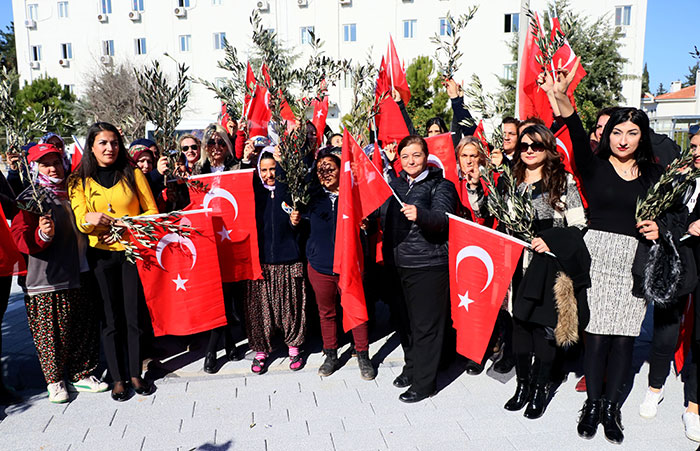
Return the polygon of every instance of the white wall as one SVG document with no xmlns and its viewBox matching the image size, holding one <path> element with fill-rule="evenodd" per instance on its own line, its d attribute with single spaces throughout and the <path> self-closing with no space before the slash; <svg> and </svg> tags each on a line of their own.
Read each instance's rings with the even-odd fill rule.
<svg viewBox="0 0 700 451">
<path fill-rule="evenodd" d="M 212 79 L 227 75 L 215 65 L 223 56 L 223 50 L 214 50 L 212 33 L 222 31 L 243 56 L 247 55 L 251 32 L 249 17 L 258 0 L 220 0 L 221 6 L 214 5 L 215 0 L 190 0 L 186 18 L 177 18 L 173 11 L 178 4 L 177 0 L 144 0 L 145 10 L 139 23 L 129 20 L 132 0 L 111 0 L 112 10 L 107 23 L 97 21 L 100 0 L 69 0 L 69 18 L 58 18 L 57 0 L 13 0 L 19 72 L 22 79 L 29 81 L 45 73 L 58 78 L 61 84 L 74 85 L 77 95 L 83 91 L 85 75 L 98 67 L 102 40 L 114 39 L 116 61 L 128 60 L 137 65 L 148 63 L 153 58 L 160 59 L 164 68 L 174 71 L 175 64 L 162 54 L 166 52 L 191 66 L 191 76 Z M 505 64 L 513 63 L 507 44 L 513 37 L 513 33 L 504 33 L 504 14 L 520 12 L 521 0 L 480 1 L 474 0 L 352 0 L 351 6 L 341 6 L 339 0 L 308 0 L 308 7 L 299 7 L 296 0 L 269 0 L 269 10 L 262 13 L 265 26 L 276 30 L 286 43 L 300 51 L 304 50 L 300 43 L 300 26 L 315 26 L 316 35 L 325 41 L 324 50 L 331 56 L 364 61 L 371 46 L 373 61 L 377 64 L 386 50 L 389 34 L 393 35 L 399 55 L 407 64 L 418 55 L 435 55 L 434 45 L 428 41 L 439 29 L 439 20 L 449 9 L 455 16 L 474 4 L 481 4 L 476 16 L 461 40 L 464 55 L 462 68 L 455 77 L 457 81 L 468 81 L 474 71 L 480 76 L 487 92 L 501 89 L 495 75 L 502 76 Z M 631 60 L 629 73 L 642 76 L 646 0 L 627 0 L 633 7 L 633 21 L 628 31 L 622 53 Z M 200 85 L 194 84 L 185 119 L 215 119 L 220 103 Z M 596 17 L 607 13 L 613 22 L 616 0 L 589 0 L 585 2 L 576 1 L 574 6 Z M 342 83 L 330 91 L 331 101 L 337 103 L 342 115 L 349 109 L 351 89 L 342 87 Z M 624 82 L 623 94 L 629 105 L 638 106 L 641 93 L 641 79 Z M 63 41 L 73 43 L 73 59 L 68 67 L 59 66 L 60 46 Z M 36 29 L 27 29 L 24 25 L 27 4 L 37 4 L 39 13 Z M 31 45 L 42 45 L 42 59 L 38 70 L 29 69 Z M 357 23 L 357 42 L 343 42 L 343 24 Z M 403 21 L 407 19 L 417 19 L 416 36 L 412 39 L 403 39 Z M 138 37 L 146 37 L 148 55 L 134 55 L 134 39 Z M 191 52 L 180 53 L 178 35 L 191 34 Z M 532 7 L 543 10 L 546 0 L 532 0 Z M 521 14 L 520 25 L 525 28 L 527 19 Z"/>
</svg>

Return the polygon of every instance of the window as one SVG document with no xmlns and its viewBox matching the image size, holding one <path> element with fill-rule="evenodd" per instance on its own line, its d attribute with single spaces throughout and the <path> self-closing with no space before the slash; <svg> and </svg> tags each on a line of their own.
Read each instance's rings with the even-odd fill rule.
<svg viewBox="0 0 700 451">
<path fill-rule="evenodd" d="M 312 26 L 307 26 L 305 27 L 301 27 L 300 31 L 301 39 L 301 44 L 308 44 L 312 42 L 312 35 L 314 32 L 314 27 Z"/>
<path fill-rule="evenodd" d="M 507 80 L 515 80 L 515 73 L 517 64 L 513 63 L 511 64 L 507 64 L 503 65 L 503 78 Z"/>
<path fill-rule="evenodd" d="M 214 44 L 214 49 L 219 50 L 219 49 L 223 49 L 225 46 L 226 37 L 226 33 L 224 32 L 218 32 L 213 34 Z"/>
<path fill-rule="evenodd" d="M 515 13 L 511 14 L 505 14 L 504 27 L 504 33 L 515 33 L 519 32 L 519 13 Z"/>
<path fill-rule="evenodd" d="M 31 49 L 30 54 L 31 60 L 36 62 L 41 61 L 41 45 L 37 45 L 35 46 L 31 46 Z"/>
<path fill-rule="evenodd" d="M 191 39 L 191 35 L 180 35 L 179 38 L 179 44 L 180 52 L 189 52 L 190 50 Z"/>
<path fill-rule="evenodd" d="M 68 92 L 71 94 L 75 94 L 75 85 L 73 84 L 65 84 L 64 87 L 63 85 L 64 91 Z"/>
<path fill-rule="evenodd" d="M 73 58 L 72 49 L 72 44 L 70 43 L 64 43 L 62 44 L 61 45 L 61 55 L 63 59 L 71 59 Z"/>
<path fill-rule="evenodd" d="M 27 7 L 27 19 L 30 20 L 37 21 L 38 19 L 38 4 L 28 4 Z"/>
<path fill-rule="evenodd" d="M 629 26 L 631 23 L 631 6 L 620 6 L 615 8 L 615 26 Z"/>
<path fill-rule="evenodd" d="M 417 20 L 413 19 L 409 20 L 404 20 L 403 23 L 403 37 L 407 39 L 414 38 L 416 29 Z"/>
<path fill-rule="evenodd" d="M 450 24 L 447 18 L 440 18 L 439 23 L 439 32 L 440 36 L 451 36 L 452 34 L 452 29 Z"/>
<path fill-rule="evenodd" d="M 212 0 L 212 5 L 217 6 L 221 6 L 223 4 L 223 0 Z"/>
<path fill-rule="evenodd" d="M 60 1 L 57 3 L 58 17 L 61 18 L 68 18 L 68 1 Z"/>
<path fill-rule="evenodd" d="M 181 7 L 190 7 L 190 0 L 178 0 L 178 6 Z"/>
<path fill-rule="evenodd" d="M 132 10 L 135 11 L 143 12 L 144 10 L 144 0 L 133 0 L 132 6 Z"/>
<path fill-rule="evenodd" d="M 135 54 L 137 55 L 141 55 L 146 54 L 146 38 L 138 38 L 136 39 L 135 40 Z"/>
<path fill-rule="evenodd" d="M 101 6 L 101 10 L 102 14 L 111 14 L 112 12 L 111 0 L 100 0 Z"/>
<path fill-rule="evenodd" d="M 356 24 L 346 24 L 344 25 L 343 26 L 343 40 L 346 42 L 355 42 L 356 40 Z"/>
<path fill-rule="evenodd" d="M 226 85 L 226 78 L 218 77 L 217 76 L 214 80 L 215 86 L 219 89 L 223 89 Z"/>
<path fill-rule="evenodd" d="M 353 81 L 352 78 L 352 74 L 349 72 L 347 72 L 343 74 L 343 88 L 352 88 Z"/>
<path fill-rule="evenodd" d="M 104 40 L 106 41 L 102 41 L 102 55 L 107 56 L 114 56 L 114 41 L 112 40 Z"/>
</svg>

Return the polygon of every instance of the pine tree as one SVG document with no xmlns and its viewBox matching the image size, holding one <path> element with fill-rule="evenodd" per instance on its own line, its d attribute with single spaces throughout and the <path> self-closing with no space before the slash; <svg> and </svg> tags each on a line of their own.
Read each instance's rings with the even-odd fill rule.
<svg viewBox="0 0 700 451">
<path fill-rule="evenodd" d="M 647 63 L 645 63 L 642 75 L 642 95 L 643 95 L 650 92 L 649 79 L 649 74 L 647 66 Z"/>
<path fill-rule="evenodd" d="M 406 77 L 411 90 L 411 99 L 406 109 L 414 125 L 419 133 L 425 132 L 422 128 L 428 120 L 436 116 L 442 118 L 448 125 L 451 121 L 452 113 L 448 106 L 449 97 L 442 84 L 442 79 L 439 74 L 435 74 L 435 66 L 432 59 L 427 56 L 419 56 L 406 68 Z"/>
<path fill-rule="evenodd" d="M 658 96 L 664 94 L 666 94 L 668 91 L 664 88 L 663 83 L 659 83 L 659 85 L 658 87 L 655 95 Z"/>
<path fill-rule="evenodd" d="M 693 66 L 688 66 L 688 74 L 684 76 L 686 77 L 682 84 L 682 87 L 687 87 L 692 86 L 696 84 L 696 75 L 698 70 L 700 70 L 700 62 L 696 62 Z"/>
</svg>

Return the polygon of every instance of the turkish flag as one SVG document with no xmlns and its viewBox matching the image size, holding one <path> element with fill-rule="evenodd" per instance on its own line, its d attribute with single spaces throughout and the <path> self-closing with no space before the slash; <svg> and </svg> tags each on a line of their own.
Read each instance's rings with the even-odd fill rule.
<svg viewBox="0 0 700 451">
<path fill-rule="evenodd" d="M 229 282 L 258 279 L 262 277 L 259 256 L 253 187 L 254 169 L 238 170 L 192 176 L 190 179 L 199 181 L 208 186 L 203 191 L 190 187 L 189 192 L 191 203 L 185 210 L 195 210 L 203 208 L 212 208 L 213 222 L 222 281 Z"/>
<path fill-rule="evenodd" d="M 553 123 L 552 110 L 545 92 L 537 85 L 537 79 L 541 71 L 541 67 L 535 58 L 542 55 L 535 42 L 534 29 L 531 23 L 529 23 L 523 53 L 521 58 L 518 89 L 519 103 L 519 117 L 523 120 L 530 117 L 540 117 L 545 123 L 548 128 Z M 536 21 L 540 25 L 539 15 L 536 13 Z M 541 24 L 539 27 L 542 30 Z"/>
<path fill-rule="evenodd" d="M 489 144 L 486 138 L 485 131 L 483 123 L 483 120 L 480 120 L 473 134 L 474 137 L 478 138 L 481 143 L 483 147 L 484 151 L 488 155 L 490 155 L 489 148 Z"/>
<path fill-rule="evenodd" d="M 684 366 L 685 358 L 686 358 L 691 347 L 694 327 L 694 296 L 692 293 L 688 295 L 686 307 L 681 318 L 680 327 L 674 358 L 677 374 L 680 374 Z"/>
<path fill-rule="evenodd" d="M 450 214 L 449 219 L 449 267 L 452 322 L 457 333 L 457 352 L 466 357 L 477 362 L 481 362 L 490 339 L 499 309 L 506 294 L 522 251 L 527 244 L 512 237 Z"/>
<path fill-rule="evenodd" d="M 576 59 L 576 55 L 568 42 L 565 38 L 563 46 L 558 49 L 553 56 L 551 64 L 551 70 L 553 74 L 556 71 L 561 63 L 562 69 L 566 69 L 572 72 Z M 567 95 L 575 109 L 575 104 L 574 93 L 576 88 L 580 82 L 587 74 L 587 73 L 583 66 L 579 64 L 574 78 L 568 88 Z M 551 34 L 551 38 L 553 41 L 559 32 L 563 35 L 563 32 L 558 17 L 553 17 L 551 20 L 552 27 Z"/>
<path fill-rule="evenodd" d="M 394 142 L 397 142 L 410 134 L 398 104 L 390 96 L 386 96 L 379 102 L 379 110 L 375 118 L 378 131 L 378 138 L 384 146 Z"/>
<path fill-rule="evenodd" d="M 222 126 L 226 129 L 229 134 L 231 133 L 231 130 L 228 130 L 228 122 L 230 119 L 227 109 L 226 105 L 222 100 L 221 105 L 221 120 L 220 122 Z"/>
<path fill-rule="evenodd" d="M 573 175 L 576 182 L 577 186 L 584 208 L 589 208 L 583 192 L 581 181 L 576 169 L 574 157 L 572 159 L 573 145 L 567 126 L 565 125 L 560 128 L 554 136 L 556 141 L 557 150 L 561 156 L 565 169 L 565 170 Z"/>
<path fill-rule="evenodd" d="M 391 34 L 388 46 L 386 59 L 388 76 L 390 82 L 390 86 L 396 89 L 400 94 L 404 104 L 408 104 L 411 97 L 410 89 L 407 80 L 405 71 L 400 62 Z"/>
<path fill-rule="evenodd" d="M 459 186 L 456 158 L 451 133 L 446 133 L 425 138 L 425 140 L 428 145 L 429 154 L 428 159 L 428 165 L 435 166 L 443 170 L 443 177 L 453 183 L 456 188 Z"/>
<path fill-rule="evenodd" d="M 323 100 L 313 99 L 312 104 L 314 110 L 312 122 L 316 129 L 317 135 L 317 145 L 319 146 L 322 144 L 326 122 L 327 117 L 329 108 L 329 103 L 328 96 L 324 96 Z"/>
<path fill-rule="evenodd" d="M 142 259 L 137 259 L 137 265 L 152 323 L 155 336 L 170 335 L 190 335 L 222 326 L 227 323 L 225 313 L 220 273 L 210 270 L 217 265 L 217 250 L 211 216 L 205 210 L 182 212 L 178 225 L 190 225 L 194 230 L 187 236 L 174 232 L 156 232 L 158 243 L 152 248 L 143 247 L 130 235 L 131 240 L 139 249 L 139 254 Z"/>
<path fill-rule="evenodd" d="M 248 136 L 267 136 L 268 125 L 271 118 L 271 113 L 269 105 L 269 93 L 266 87 L 258 83 L 255 88 L 253 96 L 250 101 L 248 113 Z"/>
<path fill-rule="evenodd" d="M 294 127 L 295 121 L 295 117 L 291 108 L 285 98 L 283 97 L 281 89 L 278 92 L 279 97 L 281 100 L 281 115 L 283 119 L 292 123 L 287 125 L 289 130 Z M 266 86 L 271 86 L 271 79 L 267 65 L 263 62 L 261 70 L 264 77 L 266 81 Z M 269 107 L 269 100 L 268 105 Z"/>
<path fill-rule="evenodd" d="M 387 72 L 386 63 L 384 57 L 382 57 L 378 73 L 375 89 L 375 96 L 376 102 L 380 101 L 385 95 L 391 96 L 391 83 L 388 76 Z"/>
<path fill-rule="evenodd" d="M 26 263 L 15 242 L 13 239 L 3 210 L 0 207 L 0 277 L 4 277 L 16 275 L 26 275 Z"/>
<path fill-rule="evenodd" d="M 364 262 L 364 256 L 360 238 L 360 221 L 370 213 L 378 208 L 391 194 L 391 190 L 383 177 L 358 145 L 346 128 L 343 137 L 343 150 L 341 154 L 341 171 L 338 204 L 338 218 L 336 227 L 333 271 L 339 275 L 339 286 L 341 293 L 341 305 L 343 309 L 343 327 L 346 332 L 368 320 L 362 277 Z"/>
<path fill-rule="evenodd" d="M 244 95 L 244 112 L 243 114 L 247 119 L 249 114 L 251 101 L 256 90 L 257 82 L 254 73 L 250 64 L 250 62 L 247 63 L 246 78 L 245 82 L 246 84 L 246 91 Z"/>
<path fill-rule="evenodd" d="M 73 145 L 73 153 L 71 157 L 71 172 L 75 171 L 78 167 L 81 161 L 83 153 L 82 149 L 76 141 Z"/>
</svg>

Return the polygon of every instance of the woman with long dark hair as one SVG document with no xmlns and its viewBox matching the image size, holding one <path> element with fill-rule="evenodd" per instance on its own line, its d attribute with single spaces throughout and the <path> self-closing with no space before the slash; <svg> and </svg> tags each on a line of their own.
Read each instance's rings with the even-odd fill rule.
<svg viewBox="0 0 700 451">
<path fill-rule="evenodd" d="M 648 116 L 642 111 L 634 108 L 620 108 L 612 112 L 604 128 L 596 154 L 592 152 L 588 136 L 566 93 L 579 61 L 572 71 L 558 70 L 554 81 L 551 74 L 539 76 L 540 88 L 553 93 L 571 136 L 576 164 L 589 206 L 589 229 L 585 238 L 591 257 L 591 287 L 587 292 L 590 318 L 585 330 L 585 346 L 584 369 L 588 398 L 584 404 L 578 426 L 579 436 L 592 439 L 599 423 L 603 424 L 606 438 L 613 443 L 621 443 L 624 438 L 621 425 L 620 400 L 621 388 L 630 370 L 634 340 L 639 335 L 647 304 L 644 299 L 633 294 L 634 282 L 632 268 L 638 246 L 659 238 L 659 223 L 648 220 L 639 222 L 635 220 L 636 203 L 660 177 L 662 170 L 654 161 L 650 141 Z"/>
<path fill-rule="evenodd" d="M 556 289 L 557 284 L 569 283 L 572 278 L 565 275 L 571 272 L 574 279 L 579 280 L 587 275 L 587 263 L 589 259 L 581 232 L 586 226 L 585 212 L 573 176 L 567 173 L 556 149 L 556 141 L 551 131 L 543 125 L 530 125 L 520 134 L 514 157 L 513 177 L 519 192 L 530 191 L 535 215 L 532 232 L 537 236 L 531 242 L 534 253 L 524 253 L 520 263 L 522 271 L 514 277 L 513 324 L 512 348 L 516 362 L 517 389 L 514 395 L 504 406 L 506 410 L 517 411 L 528 405 L 524 413 L 525 418 L 535 419 L 543 415 L 548 400 L 552 369 L 557 349 L 555 329 L 567 335 L 578 332 L 578 316 L 567 316 L 565 312 L 576 311 L 577 299 L 572 295 L 565 295 L 569 291 Z M 568 256 L 578 252 L 575 262 L 583 261 L 582 265 L 570 265 L 567 260 L 556 260 L 542 253 L 551 251 Z M 580 284 L 576 286 L 571 284 L 580 294 L 585 287 Z"/>
<path fill-rule="evenodd" d="M 437 116 L 430 119 L 426 123 L 425 130 L 426 137 L 429 137 L 449 132 L 448 129 L 443 119 Z"/>
<path fill-rule="evenodd" d="M 405 355 L 405 364 L 402 372 L 393 383 L 397 388 L 409 388 L 398 397 L 402 402 L 411 403 L 418 402 L 432 395 L 435 391 L 449 302 L 448 250 L 447 245 L 448 213 L 456 213 L 458 198 L 454 184 L 443 178 L 441 169 L 428 167 L 428 149 L 426 141 L 421 137 L 412 135 L 400 140 L 398 152 L 402 167 L 401 175 L 390 184 L 402 202 L 392 197 L 380 209 L 384 233 L 383 252 L 385 263 L 398 277 L 400 284 L 397 302 L 397 319 Z"/>
<path fill-rule="evenodd" d="M 157 207 L 145 176 L 130 163 L 121 135 L 114 125 L 104 122 L 97 122 L 88 129 L 84 154 L 79 167 L 71 176 L 68 185 L 70 199 L 78 229 L 89 236 L 88 261 L 97 281 L 103 304 L 103 345 L 109 371 L 114 383 L 111 395 L 115 401 L 124 401 L 128 399 L 128 386 L 131 385 L 136 393 L 146 396 L 154 392 L 154 386 L 141 378 L 142 366 L 140 347 L 139 307 L 138 302 L 139 279 L 136 265 L 126 261 L 124 248 L 117 239 L 109 234 L 109 230 L 119 217 L 158 214 Z"/>
</svg>

